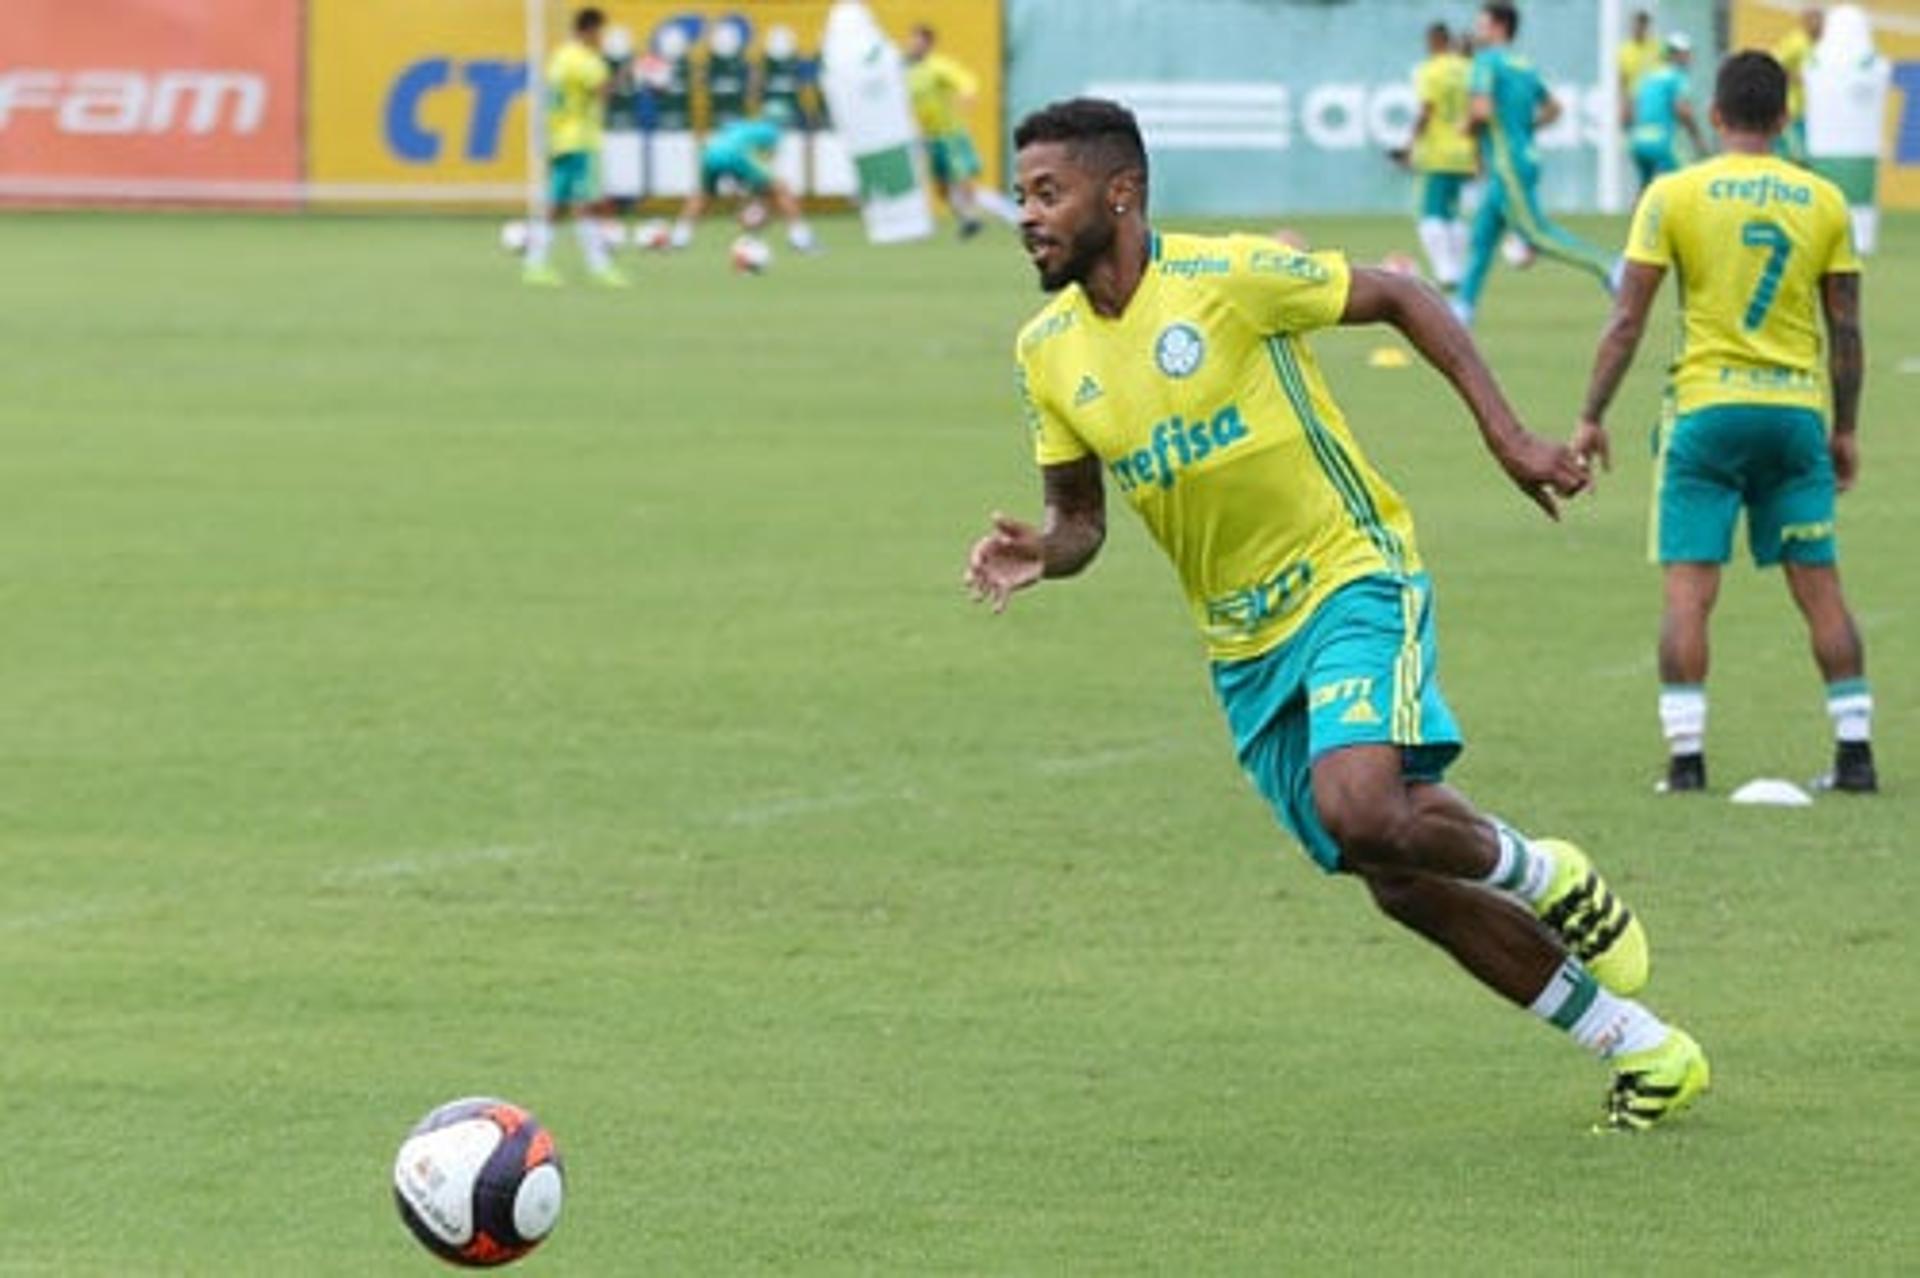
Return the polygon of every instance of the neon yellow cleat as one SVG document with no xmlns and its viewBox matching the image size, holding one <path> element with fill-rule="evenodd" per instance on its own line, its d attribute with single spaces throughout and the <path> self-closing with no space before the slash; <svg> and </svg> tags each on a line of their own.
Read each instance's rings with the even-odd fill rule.
<svg viewBox="0 0 1920 1278">
<path fill-rule="evenodd" d="M 632 287 L 631 282 L 626 275 L 617 268 L 611 265 L 593 273 L 592 277 L 595 283 L 603 287 L 611 289 L 627 289 Z"/>
<path fill-rule="evenodd" d="M 1579 847 L 1562 839 L 1541 839 L 1536 846 L 1552 855 L 1555 869 L 1547 892 L 1534 911 L 1607 990 L 1629 996 L 1646 986 L 1650 965 L 1650 951 L 1644 928 L 1632 911 L 1614 894 Z"/>
<path fill-rule="evenodd" d="M 1595 1131 L 1645 1131 L 1676 1116 L 1710 1087 L 1711 1075 L 1708 1061 L 1697 1041 L 1676 1026 L 1659 1047 L 1614 1059 L 1615 1076 L 1605 1101 L 1605 1116 Z"/>
<path fill-rule="evenodd" d="M 524 284 L 537 287 L 562 287 L 565 283 L 564 277 L 550 265 L 539 265 L 529 264 L 523 270 L 522 279 Z"/>
</svg>

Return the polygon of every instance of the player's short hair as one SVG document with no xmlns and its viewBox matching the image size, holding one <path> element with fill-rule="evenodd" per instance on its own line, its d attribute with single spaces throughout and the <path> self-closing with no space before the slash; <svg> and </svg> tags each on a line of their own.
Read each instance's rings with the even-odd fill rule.
<svg viewBox="0 0 1920 1278">
<path fill-rule="evenodd" d="M 1652 24 L 1652 12 L 1645 8 L 1635 9 L 1631 16 L 1632 25 L 1636 27 L 1646 27 Z"/>
<path fill-rule="evenodd" d="M 1429 43 L 1451 43 L 1452 37 L 1450 30 L 1444 22 L 1436 21 L 1429 25 L 1426 35 Z"/>
<path fill-rule="evenodd" d="M 1077 160 L 1103 170 L 1108 176 L 1131 168 L 1139 173 L 1142 210 L 1146 202 L 1148 159 L 1139 126 L 1133 114 L 1119 103 L 1104 99 L 1082 97 L 1055 102 L 1025 117 L 1014 130 L 1016 151 L 1033 144 L 1054 142 L 1068 144 Z"/>
<path fill-rule="evenodd" d="M 598 7 L 586 7 L 577 11 L 573 20 L 573 29 L 575 33 L 584 35 L 603 27 L 607 20 L 605 12 Z"/>
<path fill-rule="evenodd" d="M 923 40 L 929 45 L 935 44 L 937 37 L 936 29 L 928 23 L 922 22 L 913 25 L 910 30 L 910 34 Z"/>
<path fill-rule="evenodd" d="M 1766 52 L 1749 50 L 1734 54 L 1723 62 L 1716 79 L 1714 105 L 1725 123 L 1736 130 L 1767 133 L 1780 125 L 1787 111 L 1788 77 L 1782 65 Z"/>
<path fill-rule="evenodd" d="M 1510 40 L 1517 37 L 1520 24 L 1520 15 L 1515 5 L 1508 3 L 1489 3 L 1482 6 L 1483 12 L 1500 26 L 1506 36 Z"/>
</svg>

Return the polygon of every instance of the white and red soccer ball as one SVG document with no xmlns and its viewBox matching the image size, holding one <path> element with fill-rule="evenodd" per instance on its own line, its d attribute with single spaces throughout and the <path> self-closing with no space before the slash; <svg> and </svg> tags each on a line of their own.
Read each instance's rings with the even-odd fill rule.
<svg viewBox="0 0 1920 1278">
<path fill-rule="evenodd" d="M 730 252 L 731 265 L 736 272 L 748 274 L 759 274 L 768 269 L 772 261 L 772 250 L 765 240 L 750 234 L 742 234 L 733 241 Z"/>
<path fill-rule="evenodd" d="M 393 1168 L 394 1197 L 402 1220 L 418 1241 L 440 1258 L 464 1267 L 494 1267 L 526 1256 L 550 1234 L 558 1220 L 565 1194 L 562 1162 L 549 1132 L 526 1109 L 499 1099 L 474 1096 L 437 1107 L 416 1125 L 401 1146 Z"/>
</svg>

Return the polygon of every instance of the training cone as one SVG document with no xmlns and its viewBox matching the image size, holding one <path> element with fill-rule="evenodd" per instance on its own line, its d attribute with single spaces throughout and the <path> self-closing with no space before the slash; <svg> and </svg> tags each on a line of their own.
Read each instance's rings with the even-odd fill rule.
<svg viewBox="0 0 1920 1278">
<path fill-rule="evenodd" d="M 1411 361 L 1405 350 L 1397 346 L 1382 346 L 1373 349 L 1368 356 L 1368 366 L 1375 369 L 1402 369 L 1410 366 Z"/>
</svg>

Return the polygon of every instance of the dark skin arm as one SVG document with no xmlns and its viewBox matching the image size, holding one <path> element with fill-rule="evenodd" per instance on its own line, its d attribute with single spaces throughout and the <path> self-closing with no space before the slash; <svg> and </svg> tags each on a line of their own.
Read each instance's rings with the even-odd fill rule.
<svg viewBox="0 0 1920 1278">
<path fill-rule="evenodd" d="M 1822 276 L 1822 298 L 1828 331 L 1829 365 L 1833 411 L 1833 425 L 1829 443 L 1839 491 L 1851 489 L 1857 477 L 1859 464 L 1857 440 L 1858 409 L 1864 382 L 1864 345 L 1860 319 L 1860 276 L 1856 273 L 1839 273 Z"/>
<path fill-rule="evenodd" d="M 1709 151 L 1692 106 L 1683 99 L 1676 104 L 1676 115 L 1692 144 L 1696 157 L 1706 157 Z"/>
<path fill-rule="evenodd" d="M 1597 457 L 1605 468 L 1610 469 L 1610 444 L 1602 420 L 1635 356 L 1645 330 L 1648 315 L 1666 272 L 1662 267 L 1630 261 L 1626 264 L 1614 307 L 1596 353 L 1587 394 L 1572 443 L 1573 451 L 1587 464 Z"/>
<path fill-rule="evenodd" d="M 1353 271 L 1342 325 L 1385 323 L 1401 332 L 1429 364 L 1445 376 L 1472 412 L 1486 446 L 1513 482 L 1551 517 L 1558 518 L 1557 497 L 1572 497 L 1587 487 L 1588 474 L 1570 449 L 1543 439 L 1524 429 L 1466 329 L 1459 324 L 1438 294 L 1413 277 L 1359 267 Z"/>
<path fill-rule="evenodd" d="M 1000 513 L 993 514 L 991 531 L 972 546 L 964 579 L 976 601 L 989 601 L 996 612 L 1003 611 L 1013 593 L 1045 579 L 1077 575 L 1095 559 L 1104 541 L 1106 527 L 1104 489 L 1100 462 L 1092 455 L 1069 463 L 1047 465 L 1042 468 L 1045 509 L 1043 524 L 1038 527 Z"/>
</svg>

